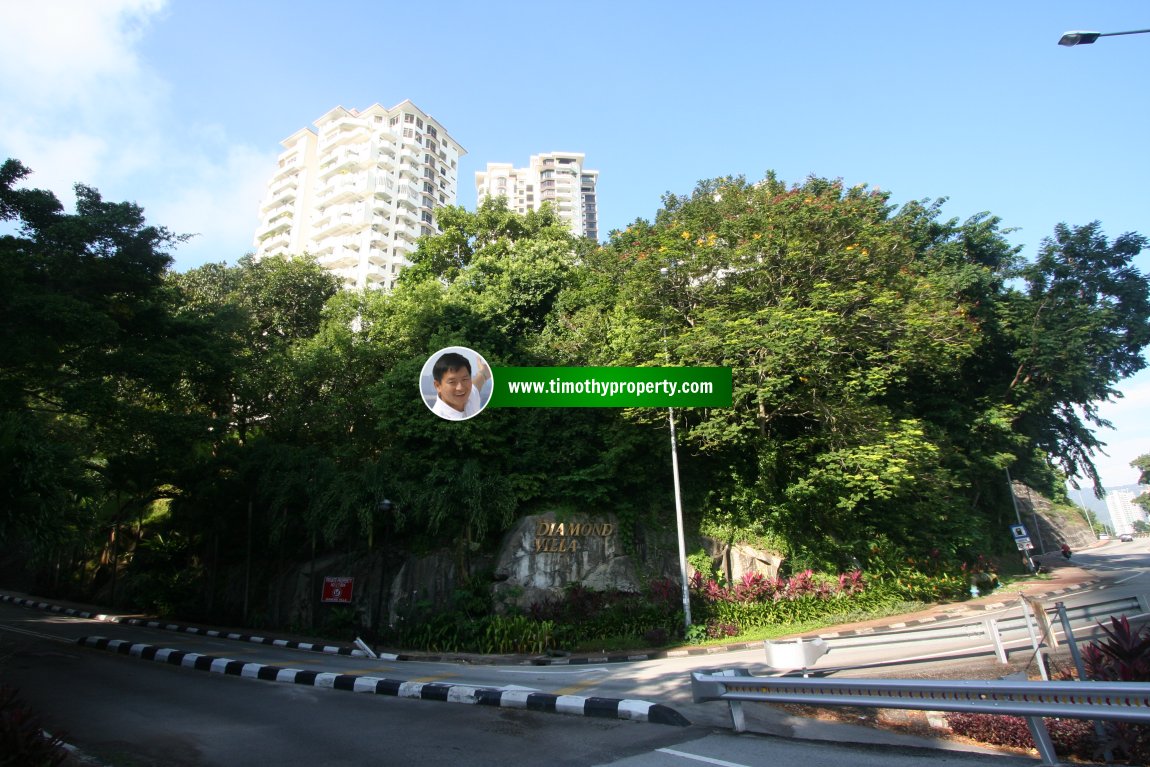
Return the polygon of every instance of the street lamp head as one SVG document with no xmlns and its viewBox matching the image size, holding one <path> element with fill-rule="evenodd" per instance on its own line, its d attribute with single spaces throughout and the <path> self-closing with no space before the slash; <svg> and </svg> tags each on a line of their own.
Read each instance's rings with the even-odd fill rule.
<svg viewBox="0 0 1150 767">
<path fill-rule="evenodd" d="M 1064 46 L 1071 46 L 1089 44 L 1093 44 L 1103 33 L 1088 31 L 1072 31 L 1064 34 L 1060 39 L 1058 44 Z"/>
</svg>

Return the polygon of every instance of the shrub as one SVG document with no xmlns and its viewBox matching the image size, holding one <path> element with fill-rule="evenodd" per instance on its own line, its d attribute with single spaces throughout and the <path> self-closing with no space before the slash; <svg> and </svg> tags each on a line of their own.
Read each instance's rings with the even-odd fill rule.
<svg viewBox="0 0 1150 767">
<path fill-rule="evenodd" d="M 1141 631 L 1136 632 L 1131 629 L 1127 616 L 1111 617 L 1111 626 L 1099 625 L 1105 635 L 1105 640 L 1092 643 L 1081 651 L 1088 677 L 1098 681 L 1139 682 L 1150 682 L 1150 626 L 1143 627 Z M 1106 727 L 1108 740 L 1105 746 L 1139 764 L 1150 764 L 1150 726 L 1137 724 L 1110 722 Z"/>
<path fill-rule="evenodd" d="M 1092 643 L 1082 650 L 1082 655 L 1088 677 L 1100 681 L 1119 681 L 1142 682 L 1150 681 L 1150 626 L 1145 627 L 1139 632 L 1132 631 L 1127 616 L 1111 617 L 1111 626 L 1098 625 L 1107 637 L 1104 641 Z"/>
<path fill-rule="evenodd" d="M 576 647 L 592 642 L 627 639 L 655 644 L 649 639 L 660 636 L 677 636 L 682 620 L 682 612 L 680 607 L 681 591 L 677 584 L 666 579 L 652 581 L 643 594 L 618 591 L 595 591 L 576 584 L 569 587 L 559 599 L 533 604 L 528 612 L 531 619 L 552 621 L 555 626 L 554 640 L 557 646 Z"/>
<path fill-rule="evenodd" d="M 39 717 L 18 699 L 16 690 L 8 687 L 0 687 L 0 767 L 55 767 L 62 764 L 67 755 L 61 738 L 47 735 L 44 731 Z"/>
<path fill-rule="evenodd" d="M 499 615 L 491 615 L 485 621 L 483 652 L 488 654 L 527 653 L 541 654 L 551 648 L 554 625 L 551 621 L 533 621 L 522 615 L 507 616 Z"/>
<path fill-rule="evenodd" d="M 1014 716 L 965 713 L 950 713 L 947 718 L 951 731 L 984 743 L 1022 748 L 1033 748 L 1034 744 L 1025 718 Z M 1065 755 L 1070 754 L 1086 759 L 1093 759 L 1097 745 L 1092 723 L 1087 720 L 1046 718 L 1045 723 L 1056 751 Z"/>
<path fill-rule="evenodd" d="M 765 626 L 804 622 L 857 609 L 866 588 L 865 580 L 860 572 L 845 573 L 835 578 L 817 575 L 808 569 L 787 578 L 782 577 L 770 578 L 760 573 L 747 573 L 735 584 L 727 587 L 714 578 L 705 578 L 697 571 L 692 581 L 693 603 L 692 613 L 699 615 L 699 622 L 706 624 L 708 638 L 722 638 Z"/>
<path fill-rule="evenodd" d="M 1127 682 L 1150 682 L 1150 626 L 1139 632 L 1132 631 L 1126 616 L 1111 618 L 1111 626 L 1100 625 L 1106 639 L 1082 647 L 1082 656 L 1088 677 L 1096 681 Z M 1057 752 L 1095 760 L 1102 752 L 1109 750 L 1135 764 L 1150 764 L 1150 726 L 1115 722 L 1104 722 L 1106 736 L 1104 743 L 1099 743 L 1092 723 L 1084 720 L 1062 719 L 1044 719 Z M 953 732 L 987 743 L 1032 748 L 1033 744 L 1025 718 L 985 714 L 950 714 L 947 718 Z"/>
</svg>

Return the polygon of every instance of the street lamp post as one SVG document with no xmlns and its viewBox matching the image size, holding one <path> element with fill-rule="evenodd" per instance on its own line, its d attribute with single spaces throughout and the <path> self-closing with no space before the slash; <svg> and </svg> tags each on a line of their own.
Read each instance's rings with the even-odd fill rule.
<svg viewBox="0 0 1150 767">
<path fill-rule="evenodd" d="M 1072 31 L 1064 33 L 1058 42 L 1059 45 L 1070 47 L 1078 45 L 1092 44 L 1100 37 L 1150 33 L 1150 29 L 1105 33 L 1089 31 Z"/>
<path fill-rule="evenodd" d="M 668 411 L 671 445 L 671 454 L 676 515 L 678 552 L 681 583 L 681 594 L 684 613 L 684 621 L 685 631 L 689 631 L 692 624 L 686 554 L 684 529 L 677 450 L 677 444 L 675 420 L 673 407 L 669 407 Z M 669 362 L 669 355 L 664 326 L 664 353 Z M 666 266 L 660 269 L 660 273 L 665 279 L 669 274 L 669 270 Z"/>
<path fill-rule="evenodd" d="M 669 408 L 669 417 L 671 444 L 671 452 L 676 513 L 678 548 L 680 572 L 682 587 L 682 601 L 684 612 L 684 620 L 685 630 L 689 630 L 692 624 L 685 544 L 683 516 L 681 499 L 674 412 L 674 408 Z"/>
</svg>

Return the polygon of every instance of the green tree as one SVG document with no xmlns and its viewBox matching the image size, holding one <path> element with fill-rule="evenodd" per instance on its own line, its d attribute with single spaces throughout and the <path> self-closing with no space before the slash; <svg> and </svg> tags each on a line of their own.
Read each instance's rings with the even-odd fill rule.
<svg viewBox="0 0 1150 767">
<path fill-rule="evenodd" d="M 1007 294 L 1001 301 L 1001 328 L 1011 343 L 1013 371 L 1005 400 L 1016 409 L 1015 428 L 1023 433 L 1069 477 L 1082 476 L 1101 486 L 1091 456 L 1104 445 L 1090 427 L 1109 427 L 1098 415 L 1098 405 L 1120 395 L 1115 384 L 1146 366 L 1143 350 L 1150 342 L 1150 283 L 1130 262 L 1148 242 L 1141 234 L 1126 233 L 1108 242 L 1097 221 L 1079 228 L 1058 224 L 1053 238 L 1045 239 L 1036 260 L 1019 271 L 1026 288 Z"/>
<path fill-rule="evenodd" d="M 571 338 L 585 341 L 579 350 L 599 364 L 675 364 L 731 366 L 734 370 L 734 408 L 684 414 L 683 438 L 697 470 L 707 470 L 703 524 L 766 531 L 823 555 L 856 547 L 880 530 L 894 530 L 896 536 L 928 538 L 956 507 L 945 496 L 955 481 L 940 464 L 937 436 L 909 405 L 905 388 L 912 376 L 952 374 L 971 351 L 961 301 L 943 280 L 920 267 L 915 246 L 903 231 L 884 194 L 817 179 L 790 188 L 771 177 L 759 185 L 732 178 L 701 183 L 691 197 L 667 196 L 654 224 L 637 221 L 588 261 L 589 304 L 570 307 Z M 635 415 L 658 422 L 663 415 Z"/>
<path fill-rule="evenodd" d="M 14 534 L 41 541 L 65 535 L 83 520 L 85 508 L 103 507 L 108 498 L 120 498 L 112 507 L 140 506 L 161 494 L 189 434 L 203 425 L 173 410 L 172 404 L 181 400 L 185 384 L 196 377 L 196 363 L 189 350 L 200 328 L 176 320 L 163 278 L 171 260 L 168 250 L 184 238 L 145 223 L 142 209 L 131 203 L 106 203 L 93 188 L 76 185 L 76 212 L 68 215 L 51 192 L 16 187 L 30 172 L 16 160 L 0 165 L 0 217 L 14 223 L 15 233 L 0 235 L 0 452 L 4 457 L 4 511 L 0 518 L 0 540 Z"/>
<path fill-rule="evenodd" d="M 586 256 L 565 296 L 554 346 L 569 358 L 601 364 L 683 364 L 732 366 L 734 373 L 734 408 L 682 414 L 689 464 L 710 491 L 698 501 L 703 529 L 736 529 L 780 537 L 817 558 L 843 563 L 881 535 L 918 551 L 939 548 L 952 555 L 984 549 L 1009 506 L 1003 469 L 1014 466 L 1036 487 L 1054 486 L 1058 469 L 1093 471 L 1089 458 L 1099 444 L 1073 413 L 1079 407 L 1090 421 L 1098 403 L 1113 395 L 1115 381 L 1139 369 L 1146 340 L 1146 279 L 1128 264 L 1144 240 L 1125 234 L 1110 245 L 1093 224 L 1078 229 L 1060 226 L 1033 264 L 1024 263 L 995 218 L 984 214 L 963 222 L 941 219 L 941 201 L 893 207 L 885 193 L 816 178 L 788 187 L 770 175 L 761 184 L 726 178 L 700 183 L 690 197 L 666 196 L 654 223 L 640 220 L 613 236 L 610 245 Z M 636 412 L 636 421 L 658 423 L 660 413 Z"/>
<path fill-rule="evenodd" d="M 1130 465 L 1139 470 L 1138 484 L 1143 485 L 1150 485 L 1150 454 L 1143 454 L 1134 459 Z M 1134 503 L 1138 504 L 1150 514 L 1150 492 L 1145 492 L 1133 499 Z"/>
</svg>

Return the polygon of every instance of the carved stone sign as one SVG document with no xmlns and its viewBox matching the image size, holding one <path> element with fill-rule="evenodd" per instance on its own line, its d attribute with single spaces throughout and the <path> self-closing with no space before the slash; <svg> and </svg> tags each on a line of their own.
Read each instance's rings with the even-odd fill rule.
<svg viewBox="0 0 1150 767">
<path fill-rule="evenodd" d="M 534 547 L 535 553 L 573 553 L 579 551 L 581 542 L 586 548 L 588 537 L 594 536 L 607 537 L 613 535 L 616 526 L 611 522 L 557 522 L 540 519 L 536 525 Z"/>
<path fill-rule="evenodd" d="M 524 517 L 507 536 L 497 561 L 495 593 L 498 598 L 524 607 L 560 595 L 567 586 L 577 583 L 596 590 L 616 589 L 628 591 L 640 591 L 640 586 L 631 558 L 624 553 L 619 539 L 617 522 L 609 515 L 565 515 L 560 517 L 553 513 Z"/>
</svg>

